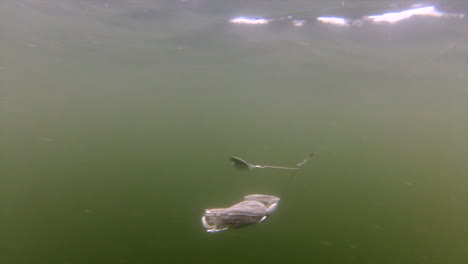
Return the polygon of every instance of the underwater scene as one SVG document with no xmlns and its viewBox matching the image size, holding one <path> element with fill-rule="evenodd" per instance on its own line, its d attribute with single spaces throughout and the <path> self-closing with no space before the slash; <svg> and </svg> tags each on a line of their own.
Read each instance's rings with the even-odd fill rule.
<svg viewBox="0 0 468 264">
<path fill-rule="evenodd" d="M 289 263 L 354 264 L 464 264 L 468 262 L 468 3 L 464 0 L 427 1 L 307 0 L 0 0 L 0 264 Z"/>
</svg>

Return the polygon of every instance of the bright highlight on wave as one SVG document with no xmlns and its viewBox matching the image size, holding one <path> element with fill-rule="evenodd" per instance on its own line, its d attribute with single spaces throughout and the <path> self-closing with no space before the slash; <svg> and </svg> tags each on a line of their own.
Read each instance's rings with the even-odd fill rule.
<svg viewBox="0 0 468 264">
<path fill-rule="evenodd" d="M 317 19 L 318 21 L 323 23 L 336 25 L 341 26 L 348 26 L 350 21 L 344 18 L 336 17 L 317 17 Z"/>
<path fill-rule="evenodd" d="M 408 19 L 415 16 L 444 17 L 450 17 L 463 18 L 465 14 L 455 14 L 445 13 L 437 10 L 435 6 L 426 6 L 422 7 L 414 8 L 398 12 L 393 12 L 376 15 L 364 16 L 362 18 L 353 20 L 341 17 L 325 16 L 316 17 L 315 20 L 321 23 L 331 25 L 348 27 L 349 26 L 360 26 L 364 24 L 372 24 L 389 23 L 394 24 L 402 20 Z M 229 23 L 252 25 L 264 25 L 274 21 L 287 21 L 294 26 L 299 27 L 311 21 L 295 19 L 291 16 L 285 16 L 278 18 L 259 18 L 237 17 L 230 20 Z"/>
<path fill-rule="evenodd" d="M 268 24 L 271 20 L 272 19 L 258 18 L 253 18 L 241 17 L 238 17 L 231 19 L 230 22 L 236 24 L 242 24 L 257 25 Z"/>
<path fill-rule="evenodd" d="M 293 20 L 292 23 L 293 25 L 299 27 L 304 25 L 307 21 L 305 20 Z"/>
<path fill-rule="evenodd" d="M 433 6 L 428 6 L 426 7 L 416 8 L 403 11 L 399 12 L 387 13 L 380 15 L 368 16 L 364 18 L 377 23 L 382 22 L 395 23 L 402 20 L 407 19 L 414 16 L 429 16 L 440 17 L 445 15 L 445 14 L 439 11 Z"/>
</svg>

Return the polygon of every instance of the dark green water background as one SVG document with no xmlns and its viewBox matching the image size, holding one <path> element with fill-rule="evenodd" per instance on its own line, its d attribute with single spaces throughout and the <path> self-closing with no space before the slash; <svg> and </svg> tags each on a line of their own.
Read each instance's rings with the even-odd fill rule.
<svg viewBox="0 0 468 264">
<path fill-rule="evenodd" d="M 323 15 L 354 17 L 406 9 L 414 2 L 367 1 L 307 1 L 194 1 L 2 0 L 0 6 L 0 264 L 205 263 L 255 263 L 468 264 L 468 126 L 467 19 L 417 18 L 396 24 L 343 28 L 312 23 L 298 29 L 285 24 L 256 27 L 230 25 L 227 21 L 237 15 L 275 16 L 301 12 L 305 19 Z M 254 227 L 212 234 L 205 232 L 200 221 L 203 209 L 230 206 L 253 192 L 281 196 L 279 208 L 266 222 Z M 316 156 L 292 181 L 286 172 L 274 171 L 237 172 L 227 160 L 233 154 L 255 163 L 290 166 L 311 152 Z M 438 2 L 450 12 L 465 12 L 462 1 Z"/>
</svg>

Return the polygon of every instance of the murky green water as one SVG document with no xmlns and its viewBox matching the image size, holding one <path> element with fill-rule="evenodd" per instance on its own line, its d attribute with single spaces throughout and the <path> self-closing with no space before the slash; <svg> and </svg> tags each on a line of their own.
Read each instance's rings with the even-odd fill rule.
<svg viewBox="0 0 468 264">
<path fill-rule="evenodd" d="M 298 28 L 285 23 L 257 26 L 229 24 L 229 19 L 242 15 L 277 17 L 297 13 L 309 22 L 322 14 L 356 18 L 408 8 L 414 3 L 355 1 L 351 2 L 265 1 L 188 1 L 8 0 L 0 2 L 0 125 L 1 129 L 0 200 L 0 264 L 186 263 L 301 263 L 462 264 L 468 262 L 468 177 L 468 126 L 467 17 L 417 17 L 400 23 L 341 27 L 313 22 Z M 200 221 L 204 209 L 230 206 L 252 192 L 281 196 L 280 206 L 265 222 L 254 227 L 218 233 L 206 233 Z M 315 158 L 293 179 L 281 171 L 236 172 L 227 161 L 234 154 L 254 163 L 292 166 L 312 151 Z M 462 1 L 439 3 L 445 12 L 467 13 Z"/>
</svg>

